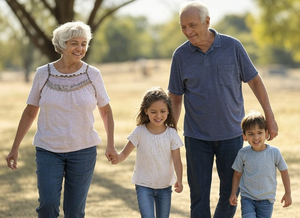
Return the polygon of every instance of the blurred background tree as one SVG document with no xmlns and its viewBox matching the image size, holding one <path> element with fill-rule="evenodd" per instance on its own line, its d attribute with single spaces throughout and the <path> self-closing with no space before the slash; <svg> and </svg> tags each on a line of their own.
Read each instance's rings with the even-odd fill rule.
<svg viewBox="0 0 300 218">
<path fill-rule="evenodd" d="M 136 0 L 116 0 L 112 1 L 106 0 L 21 0 L 6 0 L 7 6 L 10 6 L 10 10 L 0 10 L 0 43 L 2 50 L 0 54 L 0 68 L 25 69 L 28 80 L 28 73 L 40 65 L 58 58 L 58 54 L 54 50 L 51 40 L 52 31 L 59 24 L 73 20 L 82 20 L 91 26 L 94 35 L 86 59 L 92 63 L 131 61 L 142 59 L 151 59 L 170 58 L 175 49 L 186 40 L 181 31 L 178 12 L 166 23 L 158 24 L 150 24 L 145 16 L 134 17 L 129 15 L 118 15 L 114 13 L 120 8 Z M 300 18 L 300 0 L 256 0 L 259 10 L 254 12 L 236 15 L 232 14 L 226 16 L 216 24 L 212 25 L 218 32 L 233 36 L 241 41 L 255 65 L 261 65 L 278 64 L 290 67 L 300 67 L 300 42 L 296 36 L 299 34 Z"/>
<path fill-rule="evenodd" d="M 300 0 L 256 0 L 259 9 L 259 14 L 254 15 L 247 17 L 249 18 L 247 22 L 251 30 L 252 35 L 257 43 L 259 50 L 258 54 L 259 54 L 260 63 L 265 64 L 284 64 L 290 66 L 299 67 L 300 59 L 300 41 L 297 36 L 300 34 Z"/>
<path fill-rule="evenodd" d="M 135 1 L 135 0 L 112 1 L 96 0 L 77 1 L 73 0 L 53 0 L 49 1 L 45 0 L 26 0 L 22 1 L 18 0 L 6 0 L 7 5 L 11 8 L 11 12 L 13 12 L 18 21 L 17 26 L 21 25 L 23 32 L 15 36 L 22 35 L 22 39 L 17 41 L 22 43 L 21 50 L 23 55 L 23 66 L 25 69 L 25 78 L 28 82 L 28 73 L 33 60 L 32 53 L 35 46 L 44 57 L 45 55 L 50 62 L 59 58 L 59 54 L 54 51 L 51 39 L 51 34 L 54 28 L 55 28 L 60 24 L 79 19 L 86 20 L 86 23 L 90 26 L 93 33 L 97 31 L 102 22 L 109 17 L 119 9 L 124 6 Z M 88 58 L 89 53 L 87 53 L 85 58 Z M 28 39 L 23 40 L 24 36 Z M 13 28 L 14 25 L 8 25 Z M 86 17 L 82 17 L 83 13 Z M 88 4 L 91 7 L 87 7 Z"/>
</svg>

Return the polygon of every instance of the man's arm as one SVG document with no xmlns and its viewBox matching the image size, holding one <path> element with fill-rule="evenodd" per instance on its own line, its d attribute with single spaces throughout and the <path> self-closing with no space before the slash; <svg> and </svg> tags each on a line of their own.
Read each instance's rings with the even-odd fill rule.
<svg viewBox="0 0 300 218">
<path fill-rule="evenodd" d="M 278 135 L 278 128 L 273 111 L 272 110 L 267 91 L 263 82 L 260 76 L 258 74 L 255 78 L 248 82 L 248 84 L 252 90 L 254 94 L 258 100 L 264 112 L 266 120 L 267 126 L 268 131 L 270 136 L 268 140 L 272 140 L 274 138 Z"/>
<path fill-rule="evenodd" d="M 169 92 L 169 94 L 172 104 L 173 115 L 177 123 L 178 123 L 181 111 L 182 105 L 182 96 L 178 95 L 175 95 Z"/>
</svg>

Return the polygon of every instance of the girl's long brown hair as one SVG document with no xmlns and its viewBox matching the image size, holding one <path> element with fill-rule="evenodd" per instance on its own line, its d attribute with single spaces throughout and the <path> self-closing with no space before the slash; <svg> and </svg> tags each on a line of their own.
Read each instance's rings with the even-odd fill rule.
<svg viewBox="0 0 300 218">
<path fill-rule="evenodd" d="M 147 109 L 155 102 L 161 100 L 166 104 L 169 112 L 168 116 L 164 124 L 177 130 L 177 125 L 174 117 L 173 116 L 172 105 L 171 101 L 169 97 L 163 89 L 159 87 L 154 87 L 146 92 L 141 103 L 139 111 L 137 115 L 136 120 L 137 125 L 140 125 L 145 124 L 150 122 L 150 121 L 146 113 L 145 114 L 145 109 Z"/>
</svg>

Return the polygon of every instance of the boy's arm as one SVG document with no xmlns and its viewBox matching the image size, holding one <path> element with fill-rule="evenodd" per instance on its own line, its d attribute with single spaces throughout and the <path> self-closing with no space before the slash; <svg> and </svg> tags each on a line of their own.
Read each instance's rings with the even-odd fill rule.
<svg viewBox="0 0 300 218">
<path fill-rule="evenodd" d="M 283 207 L 287 207 L 291 205 L 292 203 L 291 192 L 290 183 L 290 179 L 289 175 L 288 170 L 283 170 L 285 171 L 280 171 L 282 180 L 284 186 L 285 192 L 284 196 L 282 198 L 281 203 L 285 202 L 284 203 Z"/>
<path fill-rule="evenodd" d="M 234 171 L 233 179 L 232 182 L 232 186 L 231 195 L 229 199 L 229 203 L 233 206 L 236 206 L 237 204 L 237 191 L 239 186 L 241 175 L 242 177 L 242 172 Z"/>
<path fill-rule="evenodd" d="M 172 157 L 175 171 L 177 178 L 177 180 L 175 184 L 175 191 L 178 193 L 182 192 L 183 188 L 182 181 L 182 172 L 183 172 L 181 159 L 180 152 L 180 148 L 179 148 L 175 150 L 172 150 Z"/>
</svg>

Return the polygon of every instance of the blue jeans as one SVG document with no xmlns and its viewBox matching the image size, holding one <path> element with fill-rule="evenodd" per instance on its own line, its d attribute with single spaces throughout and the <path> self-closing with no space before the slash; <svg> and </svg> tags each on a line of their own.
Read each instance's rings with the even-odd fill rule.
<svg viewBox="0 0 300 218">
<path fill-rule="evenodd" d="M 169 187 L 162 189 L 154 189 L 142 186 L 136 185 L 136 191 L 138 203 L 139 208 L 141 215 L 142 218 L 155 218 L 155 212 L 154 212 L 156 209 L 156 218 L 168 218 L 170 213 L 171 201 L 171 196 L 172 190 L 170 185 Z"/>
<path fill-rule="evenodd" d="M 246 197 L 241 197 L 241 202 L 242 218 L 271 218 L 273 210 L 273 203 L 270 203 L 269 200 L 253 200 Z"/>
<path fill-rule="evenodd" d="M 187 171 L 188 183 L 190 188 L 191 210 L 191 218 L 211 218 L 210 205 L 210 193 L 212 178 L 212 171 L 214 159 L 214 155 L 216 158 L 216 165 L 220 181 L 219 200 L 214 213 L 214 218 L 230 218 L 234 216 L 236 210 L 236 206 L 231 206 L 228 200 L 231 193 L 233 170 L 231 167 L 234 161 L 238 151 L 242 148 L 243 144 L 242 136 L 233 139 L 220 141 L 205 141 L 189 137 L 185 137 L 185 141 L 187 165 Z"/>
<path fill-rule="evenodd" d="M 36 147 L 37 182 L 39 193 L 39 205 L 36 209 L 39 218 L 57 218 L 59 215 L 59 209 L 63 178 L 65 178 L 64 185 L 64 198 L 63 202 L 64 218 L 83 218 L 85 215 L 85 208 L 87 195 L 91 182 L 95 166 L 97 153 L 96 146 L 93 147 L 73 152 L 63 153 L 55 153 Z"/>
</svg>

